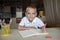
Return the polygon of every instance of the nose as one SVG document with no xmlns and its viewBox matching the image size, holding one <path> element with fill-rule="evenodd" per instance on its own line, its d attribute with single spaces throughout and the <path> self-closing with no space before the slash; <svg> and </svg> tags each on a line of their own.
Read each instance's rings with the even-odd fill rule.
<svg viewBox="0 0 60 40">
<path fill-rule="evenodd" d="M 33 14 L 30 14 L 30 17 L 33 17 Z"/>
</svg>

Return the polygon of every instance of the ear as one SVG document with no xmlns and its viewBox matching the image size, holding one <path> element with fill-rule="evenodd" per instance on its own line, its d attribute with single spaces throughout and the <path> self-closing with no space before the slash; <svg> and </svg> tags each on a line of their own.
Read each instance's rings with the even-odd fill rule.
<svg viewBox="0 0 60 40">
<path fill-rule="evenodd" d="M 28 15 L 26 13 L 25 11 L 25 15 Z"/>
<path fill-rule="evenodd" d="M 37 12 L 36 15 L 34 16 L 37 16 Z"/>
</svg>

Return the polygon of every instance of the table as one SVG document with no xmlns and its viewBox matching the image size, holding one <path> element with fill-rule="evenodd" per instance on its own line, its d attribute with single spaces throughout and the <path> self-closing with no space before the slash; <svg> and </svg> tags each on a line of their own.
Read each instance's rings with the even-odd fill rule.
<svg viewBox="0 0 60 40">
<path fill-rule="evenodd" d="M 29 37 L 28 38 L 24 38 L 19 34 L 17 29 L 11 29 L 11 33 L 10 36 L 3 36 L 5 37 L 0 36 L 0 40 L 48 40 L 44 37 L 46 36 L 39 36 L 41 35 Z M 48 34 L 52 36 L 52 39 L 50 40 L 60 40 L 60 28 L 47 28 L 47 32 L 50 33 Z M 0 33 L 1 33 L 1 32 L 0 31 Z"/>
</svg>

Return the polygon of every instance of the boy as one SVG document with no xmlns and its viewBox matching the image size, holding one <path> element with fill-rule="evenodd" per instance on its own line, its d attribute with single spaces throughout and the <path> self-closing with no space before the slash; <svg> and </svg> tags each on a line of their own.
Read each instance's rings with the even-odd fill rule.
<svg viewBox="0 0 60 40">
<path fill-rule="evenodd" d="M 26 8 L 25 17 L 24 16 L 19 24 L 18 30 L 19 28 L 19 30 L 23 30 L 36 29 L 41 28 L 43 33 L 44 31 L 45 33 L 45 26 L 43 22 L 38 18 L 36 17 L 37 15 L 37 9 L 33 6 L 29 6 Z"/>
</svg>

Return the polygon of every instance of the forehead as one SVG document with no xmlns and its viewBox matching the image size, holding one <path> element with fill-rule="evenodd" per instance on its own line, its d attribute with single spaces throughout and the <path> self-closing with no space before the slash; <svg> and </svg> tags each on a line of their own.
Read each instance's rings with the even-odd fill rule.
<svg viewBox="0 0 60 40">
<path fill-rule="evenodd" d="M 27 9 L 26 7 L 26 12 L 36 12 L 36 8 L 32 8 L 28 7 Z"/>
</svg>

